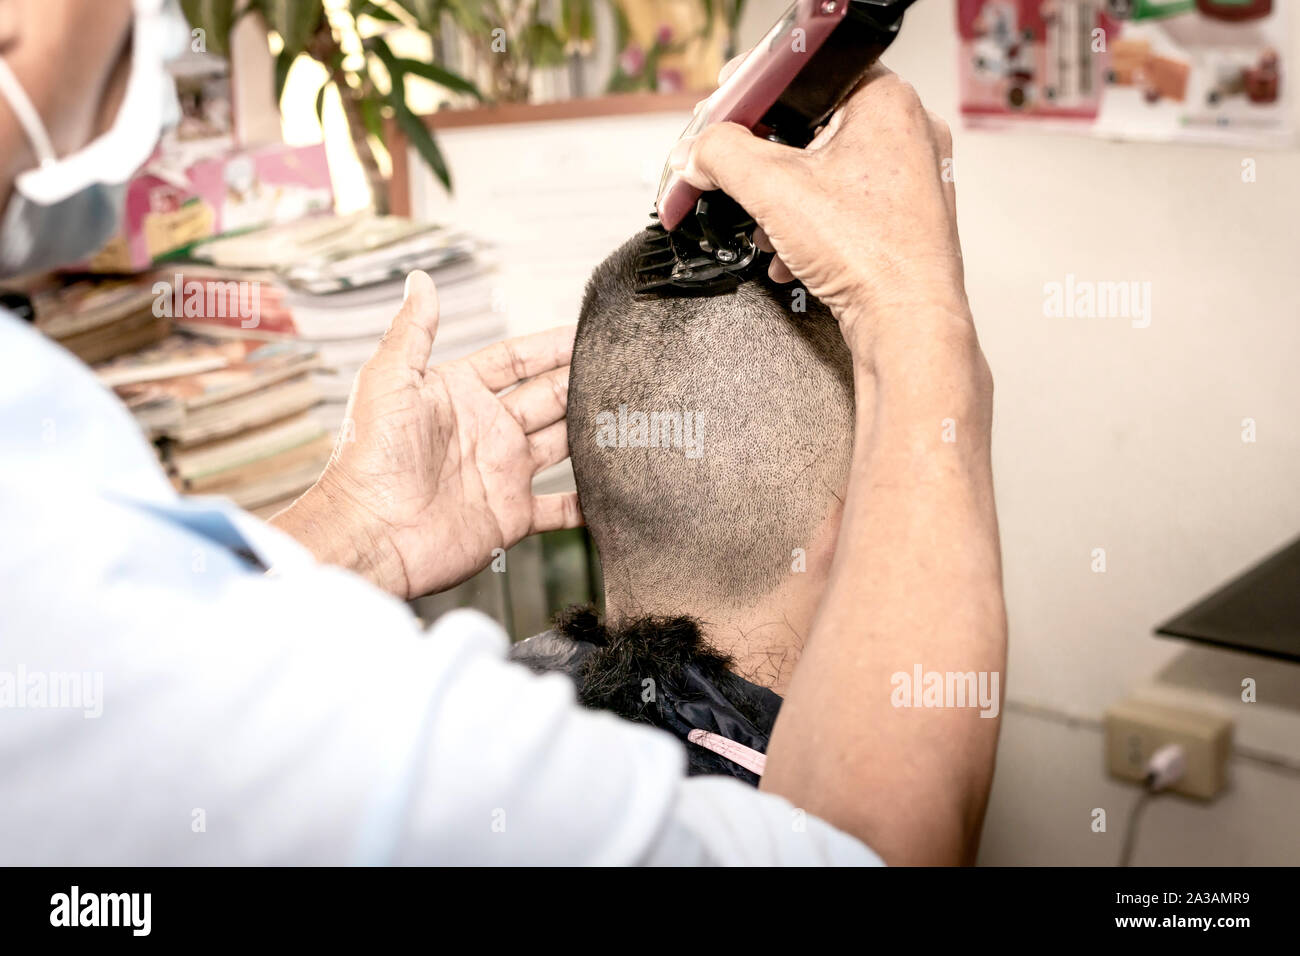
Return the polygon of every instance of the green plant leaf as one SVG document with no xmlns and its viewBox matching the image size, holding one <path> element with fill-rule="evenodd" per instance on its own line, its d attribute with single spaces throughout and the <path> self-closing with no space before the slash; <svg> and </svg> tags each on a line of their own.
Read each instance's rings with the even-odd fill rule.
<svg viewBox="0 0 1300 956">
<path fill-rule="evenodd" d="M 390 95 L 389 102 L 393 107 L 396 121 L 408 139 L 416 148 L 425 162 L 450 194 L 452 188 L 450 173 L 443 157 L 429 130 L 420 119 L 410 112 L 401 100 Z"/>
<path fill-rule="evenodd" d="M 399 69 L 406 73 L 414 74 L 453 91 L 472 95 L 481 102 L 486 99 L 474 83 L 439 65 L 431 62 L 427 63 L 409 58 L 397 58 L 395 61 Z"/>
<path fill-rule="evenodd" d="M 595 34 L 594 5 L 593 0 L 561 0 L 560 21 L 557 32 L 569 51 L 589 52 L 594 39 Z"/>
<path fill-rule="evenodd" d="M 495 4 L 481 0 L 442 0 L 442 8 L 463 32 L 473 38 L 490 37 L 492 30 L 501 24 L 502 20 L 496 8 Z"/>
<path fill-rule="evenodd" d="M 393 23 L 402 23 L 400 18 L 373 0 L 353 0 L 351 11 L 354 17 L 367 16 L 377 20 Z"/>
<path fill-rule="evenodd" d="M 321 85 L 316 95 L 315 102 L 315 110 L 319 123 L 323 129 L 324 125 L 323 120 L 324 99 L 327 91 L 331 84 L 328 80 Z"/>
<path fill-rule="evenodd" d="M 275 64 L 275 96 L 278 109 L 283 93 L 289 71 L 297 57 L 297 53 L 292 53 L 286 46 L 277 57 Z"/>
<path fill-rule="evenodd" d="M 382 100 L 377 97 L 366 97 L 360 101 L 359 106 L 363 123 L 369 135 L 387 147 L 384 126 L 382 116 Z"/>
<path fill-rule="evenodd" d="M 324 14 L 322 0 L 260 0 L 260 4 L 269 26 L 280 34 L 284 42 L 284 49 L 294 55 L 303 52 L 312 36 L 322 24 Z"/>
<path fill-rule="evenodd" d="M 397 90 L 404 103 L 405 97 L 403 71 L 387 42 L 382 36 L 373 36 L 365 38 L 362 42 L 363 49 L 376 55 L 384 66 L 389 75 L 390 83 L 390 90 Z M 366 79 L 370 81 L 371 88 L 375 85 L 367 72 Z"/>
<path fill-rule="evenodd" d="M 208 51 L 224 57 L 229 55 L 229 34 L 236 18 L 235 9 L 235 0 L 181 0 L 181 6 L 184 14 L 191 27 L 203 31 L 203 41 Z"/>
<path fill-rule="evenodd" d="M 615 71 L 608 82 L 606 89 L 606 93 L 622 93 L 635 91 L 641 85 L 639 79 L 628 75 L 620 69 Z"/>
<path fill-rule="evenodd" d="M 619 55 L 626 49 L 629 44 L 631 36 L 631 28 L 625 12 L 619 3 L 613 2 L 611 7 L 615 20 L 615 33 L 616 37 L 615 48 L 615 54 Z"/>
<path fill-rule="evenodd" d="M 565 61 L 565 51 L 564 44 L 550 24 L 535 22 L 528 25 L 524 34 L 524 43 L 526 52 L 533 65 L 539 67 L 550 67 L 563 65 Z"/>
<path fill-rule="evenodd" d="M 382 37 L 369 37 L 364 42 L 364 46 L 375 54 L 390 73 L 391 85 L 386 101 L 393 110 L 395 120 L 433 173 L 450 193 L 452 189 L 450 173 L 439 149 L 430 131 L 408 107 L 405 98 L 405 73 L 401 60 L 394 56 L 391 49 Z"/>
<path fill-rule="evenodd" d="M 642 79 L 647 89 L 658 90 L 658 66 L 663 48 L 657 41 L 647 52 L 642 74 Z"/>
<path fill-rule="evenodd" d="M 427 32 L 436 32 L 440 24 L 440 16 L 443 10 L 449 6 L 444 0 L 394 0 L 410 14 L 421 28 Z"/>
<path fill-rule="evenodd" d="M 747 0 L 733 0 L 727 21 L 729 30 L 733 32 L 737 29 L 745 8 Z"/>
</svg>

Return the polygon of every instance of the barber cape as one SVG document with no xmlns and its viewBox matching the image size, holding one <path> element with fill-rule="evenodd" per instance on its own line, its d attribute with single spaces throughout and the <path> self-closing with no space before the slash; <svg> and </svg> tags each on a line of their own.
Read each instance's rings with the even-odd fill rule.
<svg viewBox="0 0 1300 956">
<path fill-rule="evenodd" d="M 564 672 L 575 684 L 579 701 L 589 709 L 606 710 L 633 721 L 650 724 L 674 734 L 686 744 L 689 775 L 729 775 L 757 786 L 769 738 L 783 699 L 770 690 L 746 680 L 732 671 L 730 659 L 707 646 L 696 622 L 689 618 L 647 618 L 607 628 L 591 608 L 575 608 L 558 615 L 555 628 L 512 646 L 509 657 L 537 672 Z"/>
</svg>

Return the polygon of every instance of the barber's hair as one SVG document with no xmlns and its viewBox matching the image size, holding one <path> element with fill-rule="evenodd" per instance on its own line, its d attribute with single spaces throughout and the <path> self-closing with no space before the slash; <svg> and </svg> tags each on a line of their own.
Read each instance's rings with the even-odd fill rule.
<svg viewBox="0 0 1300 956">
<path fill-rule="evenodd" d="M 812 547 L 811 538 L 846 488 L 853 436 L 853 388 L 850 356 L 834 316 L 799 285 L 779 285 L 766 278 L 746 281 L 730 293 L 705 297 L 657 297 L 635 293 L 635 266 L 646 242 L 640 233 L 594 270 L 582 304 L 572 361 L 567 415 L 570 452 L 582 508 L 611 589 L 630 581 L 639 594 L 704 596 L 720 605 L 743 604 L 775 588 L 791 571 L 796 549 Z"/>
</svg>

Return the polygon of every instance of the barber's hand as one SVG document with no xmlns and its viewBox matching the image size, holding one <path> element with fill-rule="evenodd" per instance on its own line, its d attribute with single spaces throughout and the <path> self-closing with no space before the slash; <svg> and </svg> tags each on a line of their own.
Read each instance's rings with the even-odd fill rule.
<svg viewBox="0 0 1300 956">
<path fill-rule="evenodd" d="M 573 327 L 566 327 L 499 343 L 459 360 L 427 368 L 438 320 L 438 303 L 433 281 L 422 271 L 409 276 L 405 303 L 377 350 L 358 375 L 347 410 L 348 423 L 320 480 L 298 501 L 272 522 L 300 540 L 322 561 L 350 567 L 399 597 L 412 597 L 453 586 L 488 565 L 496 548 L 508 548 L 531 533 L 581 525 L 576 493 L 534 497 L 530 484 L 536 472 L 567 457 L 566 405 Z"/>
<path fill-rule="evenodd" d="M 968 314 L 951 173 L 951 136 L 945 123 L 925 110 L 912 87 L 883 66 L 876 65 L 806 150 L 772 143 L 735 124 L 716 124 L 676 149 L 670 161 L 689 182 L 701 189 L 721 189 L 739 202 L 760 224 L 759 244 L 777 254 L 770 273 L 778 282 L 798 278 L 837 315 L 855 355 L 892 330 L 880 326 L 926 309 L 932 314 L 951 314 L 959 325 Z"/>
</svg>

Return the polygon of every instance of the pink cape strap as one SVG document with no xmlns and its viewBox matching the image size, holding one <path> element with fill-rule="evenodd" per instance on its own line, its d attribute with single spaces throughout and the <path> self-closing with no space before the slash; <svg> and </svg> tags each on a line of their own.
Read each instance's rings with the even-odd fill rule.
<svg viewBox="0 0 1300 956">
<path fill-rule="evenodd" d="M 761 777 L 765 771 L 766 756 L 756 750 L 717 734 L 699 729 L 693 729 L 688 732 L 688 741 L 716 753 Z"/>
</svg>

